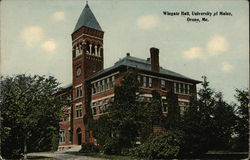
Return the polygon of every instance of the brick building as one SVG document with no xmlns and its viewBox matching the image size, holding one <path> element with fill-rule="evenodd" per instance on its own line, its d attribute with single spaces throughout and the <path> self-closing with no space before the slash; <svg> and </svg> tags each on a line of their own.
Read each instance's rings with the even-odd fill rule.
<svg viewBox="0 0 250 160">
<path fill-rule="evenodd" d="M 72 99 L 72 106 L 64 106 L 63 108 L 66 112 L 65 116 L 62 117 L 62 121 L 60 123 L 60 138 L 59 147 L 63 148 L 75 145 L 79 145 L 87 140 L 93 141 L 90 135 L 90 133 L 86 132 L 84 124 L 84 116 L 86 112 L 85 104 L 89 101 L 92 111 L 93 118 L 96 119 L 101 115 L 105 113 L 110 104 L 114 98 L 114 87 L 119 84 L 122 79 L 122 75 L 129 70 L 136 70 L 138 74 L 138 80 L 141 84 L 139 92 L 139 96 L 141 100 L 150 101 L 152 97 L 151 92 L 153 90 L 157 90 L 162 97 L 163 102 L 167 97 L 165 96 L 168 91 L 173 90 L 178 96 L 178 101 L 182 112 L 189 102 L 191 96 L 196 97 L 196 84 L 201 82 L 160 67 L 159 60 L 159 49 L 155 48 L 150 48 L 149 55 L 151 57 L 146 60 L 134 57 L 127 53 L 126 56 L 118 61 L 111 67 L 104 69 L 103 65 L 104 63 L 103 39 L 104 33 L 94 15 L 88 5 L 86 4 L 71 35 L 72 39 L 72 68 L 73 80 L 71 85 L 66 87 L 59 93 L 62 97 Z M 87 86 L 91 87 L 91 93 L 88 93 Z M 163 112 L 167 114 L 167 108 L 163 108 Z"/>
</svg>

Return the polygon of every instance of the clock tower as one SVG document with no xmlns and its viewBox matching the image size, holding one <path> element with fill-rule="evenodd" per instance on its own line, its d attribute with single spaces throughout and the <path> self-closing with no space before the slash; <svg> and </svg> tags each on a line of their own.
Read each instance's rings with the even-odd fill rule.
<svg viewBox="0 0 250 160">
<path fill-rule="evenodd" d="M 99 24 L 91 10 L 88 4 L 86 4 L 77 22 L 73 32 L 71 35 L 72 39 L 72 56 L 73 90 L 73 107 L 72 112 L 73 112 L 72 116 L 73 124 L 72 128 L 73 136 L 73 144 L 80 144 L 85 142 L 85 129 L 84 125 L 83 118 L 86 112 L 85 109 L 85 96 L 86 98 L 85 91 L 85 79 L 86 79 L 97 72 L 103 69 L 103 39 L 104 33 L 101 28 Z"/>
</svg>

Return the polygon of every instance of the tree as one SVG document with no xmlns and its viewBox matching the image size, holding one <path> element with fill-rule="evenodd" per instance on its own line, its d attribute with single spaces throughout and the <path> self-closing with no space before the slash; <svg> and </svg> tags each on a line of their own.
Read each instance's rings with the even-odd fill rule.
<svg viewBox="0 0 250 160">
<path fill-rule="evenodd" d="M 103 115 L 97 120 L 93 121 L 92 129 L 93 135 L 94 138 L 97 139 L 97 143 L 101 145 L 102 147 L 106 142 L 107 140 L 111 138 L 112 132 L 112 123 L 109 118 L 107 114 L 104 115 Z"/>
<path fill-rule="evenodd" d="M 160 94 L 156 91 L 154 90 L 150 93 L 152 94 L 152 98 L 151 102 L 142 102 L 140 103 L 140 107 L 138 107 L 139 114 L 141 121 L 139 121 L 140 123 L 139 132 L 140 140 L 142 143 L 146 141 L 149 136 L 153 133 L 153 127 L 155 126 L 159 126 L 163 128 L 165 127 L 164 124 L 166 118 L 163 114 L 162 109 L 162 100 Z"/>
<path fill-rule="evenodd" d="M 249 127 L 249 112 L 248 108 L 249 98 L 249 94 L 248 90 L 242 90 L 236 89 L 236 93 L 235 98 L 237 99 L 238 103 L 237 105 L 236 103 L 237 111 L 237 122 L 235 130 L 237 135 L 236 137 L 234 149 L 237 151 L 248 151 Z"/>
<path fill-rule="evenodd" d="M 109 115 L 108 113 L 111 123 L 112 121 L 112 134 L 115 136 L 119 137 L 119 140 L 122 148 L 127 148 L 131 146 L 135 143 L 136 138 L 138 134 L 138 121 L 140 121 L 141 120 L 139 116 L 140 115 L 138 111 L 139 111 L 138 107 L 139 107 L 136 95 L 139 89 L 139 84 L 137 80 L 137 74 L 134 72 L 128 72 L 123 76 L 123 80 L 122 80 L 120 85 L 115 87 L 115 94 L 114 101 L 111 106 L 109 110 Z"/>
<path fill-rule="evenodd" d="M 214 134 L 213 139 L 211 139 L 212 144 L 211 149 L 216 150 L 228 150 L 231 148 L 230 143 L 232 139 L 232 136 L 234 132 L 234 128 L 236 120 L 235 111 L 233 106 L 231 105 L 230 105 L 223 100 L 223 97 L 221 92 L 220 92 L 215 95 L 215 104 L 213 112 L 213 118 L 214 128 L 215 128 L 213 132 Z"/>
<path fill-rule="evenodd" d="M 56 79 L 50 76 L 49 77 L 34 75 L 36 76 L 28 76 L 24 75 L 18 75 L 14 77 L 3 77 L 1 80 L 1 113 L 2 121 L 1 130 L 8 129 L 8 134 L 5 134 L 5 137 L 1 143 L 2 155 L 7 158 L 19 158 L 22 153 L 26 154 L 33 147 L 39 145 L 35 148 L 42 147 L 46 150 L 50 150 L 52 146 L 51 142 L 54 137 L 54 135 L 58 135 L 60 116 L 61 118 L 61 106 L 68 104 L 68 102 L 54 95 L 56 93 L 60 90 L 59 85 Z"/>
<path fill-rule="evenodd" d="M 182 147 L 181 153 L 185 155 L 190 155 L 188 154 L 195 155 L 199 155 L 204 153 L 207 152 L 208 148 L 207 145 L 208 137 L 204 136 L 203 134 L 203 130 L 202 128 L 207 126 L 202 126 L 201 119 L 202 121 L 202 116 L 200 112 L 199 113 L 198 101 L 197 101 L 193 99 L 190 102 L 189 107 L 185 110 L 184 115 L 182 119 L 181 127 L 183 132 L 184 132 L 184 143 Z"/>
<path fill-rule="evenodd" d="M 137 137 L 141 119 L 139 113 L 140 109 L 136 94 L 139 88 L 139 84 L 137 80 L 137 74 L 134 72 L 128 72 L 124 74 L 123 79 L 120 85 L 115 87 L 115 94 L 114 101 L 108 109 L 108 114 L 102 115 L 99 119 L 94 121 L 92 126 L 93 134 L 94 138 L 96 138 L 99 144 L 103 146 L 105 153 L 112 154 L 119 154 L 122 150 L 134 145 Z"/>
<path fill-rule="evenodd" d="M 180 108 L 178 104 L 178 98 L 176 94 L 175 95 L 173 91 L 169 91 L 166 96 L 167 97 L 166 101 L 167 99 L 167 104 L 168 112 L 167 119 L 165 124 L 166 128 L 171 130 L 175 130 L 179 129 L 180 125 Z"/>
<path fill-rule="evenodd" d="M 217 93 L 213 90 L 210 87 L 206 77 L 203 77 L 204 80 L 202 84 L 202 88 L 199 90 L 198 95 L 199 95 L 198 100 L 193 99 L 184 114 L 182 122 L 182 129 L 184 133 L 184 141 L 185 141 L 183 149 L 183 154 L 192 154 L 196 155 L 205 153 L 209 150 L 226 150 L 230 149 L 230 141 L 232 140 L 232 136 L 234 131 L 235 119 L 235 111 L 233 106 L 226 103 L 223 99 L 222 93 Z"/>
</svg>

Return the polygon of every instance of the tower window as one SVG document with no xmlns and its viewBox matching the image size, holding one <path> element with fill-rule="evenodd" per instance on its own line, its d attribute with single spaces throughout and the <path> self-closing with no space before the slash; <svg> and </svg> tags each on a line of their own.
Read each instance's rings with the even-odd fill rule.
<svg viewBox="0 0 250 160">
<path fill-rule="evenodd" d="M 82 97 L 82 86 L 78 87 L 76 89 L 76 98 Z"/>
<path fill-rule="evenodd" d="M 76 118 L 78 118 L 82 117 L 82 104 L 78 104 L 80 105 L 76 105 L 76 110 L 75 108 L 76 114 Z"/>
</svg>

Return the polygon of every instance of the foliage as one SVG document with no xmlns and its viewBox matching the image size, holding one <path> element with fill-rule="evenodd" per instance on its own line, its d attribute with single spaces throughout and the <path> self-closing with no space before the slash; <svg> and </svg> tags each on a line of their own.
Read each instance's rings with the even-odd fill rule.
<svg viewBox="0 0 250 160">
<path fill-rule="evenodd" d="M 85 142 L 87 143 L 83 143 L 81 146 L 81 150 L 78 152 L 87 153 L 98 153 L 99 152 L 99 148 L 95 145 L 91 143 Z"/>
<path fill-rule="evenodd" d="M 109 118 L 107 114 L 103 115 L 99 118 L 100 119 L 94 121 L 93 124 L 92 130 L 93 136 L 96 140 L 97 138 L 97 143 L 101 145 L 101 146 L 105 144 L 107 140 L 111 138 L 111 120 L 110 122 Z"/>
<path fill-rule="evenodd" d="M 238 103 L 236 106 L 237 108 L 237 122 L 235 130 L 237 136 L 235 137 L 233 149 L 237 151 L 248 151 L 249 126 L 249 110 L 248 106 L 249 100 L 249 91 L 247 90 L 242 90 L 236 89 L 236 93 L 235 98 L 237 99 Z"/>
<path fill-rule="evenodd" d="M 142 143 L 147 140 L 147 139 L 153 132 L 153 126 L 156 125 L 162 127 L 164 127 L 164 123 L 166 118 L 163 114 L 162 109 L 162 104 L 161 97 L 157 91 L 154 90 L 151 92 L 152 96 L 152 102 L 140 103 L 140 107 L 138 107 L 139 113 L 139 114 L 141 121 L 138 121 L 139 125 L 139 130 L 140 142 L 142 142 Z"/>
<path fill-rule="evenodd" d="M 159 132 L 155 134 L 152 134 L 145 143 L 137 147 L 130 150 L 130 155 L 138 157 L 145 157 L 155 159 L 174 158 L 178 157 L 178 155 L 179 155 L 182 143 L 182 133 L 179 131 L 168 131 L 164 132 Z"/>
<path fill-rule="evenodd" d="M 90 85 L 86 85 L 85 90 L 86 98 L 87 96 L 85 103 L 85 114 L 83 118 L 84 118 L 85 132 L 85 138 L 86 142 L 89 142 L 90 138 L 90 131 L 92 127 L 93 123 L 93 119 L 91 107 L 91 102 L 92 92 L 91 87 Z M 71 124 L 73 125 L 73 121 Z M 73 129 L 73 126 L 72 127 Z"/>
<path fill-rule="evenodd" d="M 216 150 L 228 150 L 231 148 L 230 145 L 230 141 L 232 140 L 232 136 L 234 131 L 234 127 L 236 123 L 236 119 L 234 107 L 225 102 L 222 97 L 222 93 L 217 93 L 215 96 L 215 104 L 213 114 L 213 124 L 215 129 L 214 129 L 213 133 L 214 135 L 212 140 L 213 144 L 211 147 L 211 149 Z"/>
<path fill-rule="evenodd" d="M 112 137 L 108 139 L 107 139 L 105 144 L 103 145 L 102 149 L 104 154 L 111 155 L 117 155 L 121 154 L 122 149 L 123 145 L 121 143 L 121 138 L 117 137 Z"/>
<path fill-rule="evenodd" d="M 1 130 L 9 129 L 3 136 L 1 133 L 1 139 L 4 135 L 1 145 L 2 151 L 2 155 L 7 158 L 14 158 L 13 156 L 14 152 L 18 154 L 25 153 L 25 150 L 30 151 L 50 150 L 53 146 L 51 142 L 54 136 L 54 135 L 58 135 L 59 124 L 61 113 L 61 106 L 67 104 L 67 102 L 53 95 L 61 89 L 58 86 L 59 84 L 56 79 L 51 76 L 47 78 L 43 76 L 34 75 L 36 76 L 18 75 L 14 77 L 3 77 L 1 80 L 1 111 L 2 121 Z"/>
<path fill-rule="evenodd" d="M 138 133 L 139 124 L 138 126 L 138 120 L 140 120 L 139 116 L 139 106 L 136 100 L 136 93 L 138 89 L 139 84 L 136 77 L 136 73 L 132 72 L 128 72 L 123 76 L 123 80 L 120 85 L 115 87 L 115 94 L 114 101 L 108 111 L 108 115 L 103 115 L 100 119 L 95 121 L 93 127 L 93 135 L 101 145 L 104 145 L 104 150 L 107 150 L 107 153 L 113 153 L 112 148 L 113 145 L 120 144 L 120 147 L 124 149 L 130 147 L 135 143 L 136 137 Z M 119 148 L 118 151 L 122 151 Z M 114 140 L 114 142 L 111 141 Z"/>
<path fill-rule="evenodd" d="M 205 79 L 202 84 L 202 88 L 198 91 L 199 99 L 197 100 L 192 100 L 189 106 L 184 114 L 182 124 L 182 129 L 185 134 L 184 138 L 184 142 L 185 142 L 183 147 L 182 154 L 203 154 L 209 150 L 226 150 L 230 149 L 230 144 L 231 138 L 234 132 L 235 118 L 235 114 L 234 107 L 225 102 L 222 97 L 222 93 L 217 93 L 210 88 L 206 77 L 202 77 Z"/>
<path fill-rule="evenodd" d="M 182 147 L 181 154 L 188 154 L 197 155 L 205 153 L 208 150 L 207 145 L 207 137 L 203 135 L 202 130 L 203 132 L 203 127 L 201 121 L 201 117 L 202 117 L 198 109 L 198 102 L 192 99 L 189 105 L 189 106 L 184 113 L 184 115 L 182 121 L 182 130 L 184 133 L 184 143 Z"/>
<path fill-rule="evenodd" d="M 179 129 L 180 123 L 180 108 L 178 104 L 178 97 L 173 91 L 169 91 L 166 96 L 167 98 L 167 103 L 168 113 L 167 118 L 165 123 L 165 127 L 168 129 L 172 129 L 175 130 Z"/>
</svg>

